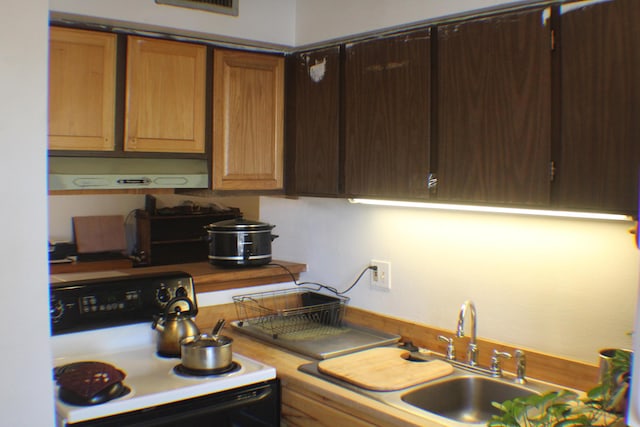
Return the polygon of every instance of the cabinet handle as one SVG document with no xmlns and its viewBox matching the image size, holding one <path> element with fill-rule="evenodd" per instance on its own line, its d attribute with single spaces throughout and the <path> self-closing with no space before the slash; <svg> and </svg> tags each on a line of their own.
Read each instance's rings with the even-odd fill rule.
<svg viewBox="0 0 640 427">
<path fill-rule="evenodd" d="M 430 173 L 427 175 L 426 184 L 428 189 L 431 190 L 436 188 L 438 183 L 438 179 L 435 173 Z"/>
</svg>

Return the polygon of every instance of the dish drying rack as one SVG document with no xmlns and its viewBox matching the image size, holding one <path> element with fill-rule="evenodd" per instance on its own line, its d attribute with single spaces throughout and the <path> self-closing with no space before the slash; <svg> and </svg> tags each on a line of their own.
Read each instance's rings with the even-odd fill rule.
<svg viewBox="0 0 640 427">
<path fill-rule="evenodd" d="M 282 337 L 290 337 L 300 333 L 313 335 L 330 334 L 342 326 L 345 309 L 349 298 L 341 295 L 331 296 L 319 293 L 312 289 L 303 287 L 298 288 L 233 296 L 235 306 L 239 321 L 238 326 L 246 324 L 259 329 L 275 338 Z"/>
</svg>

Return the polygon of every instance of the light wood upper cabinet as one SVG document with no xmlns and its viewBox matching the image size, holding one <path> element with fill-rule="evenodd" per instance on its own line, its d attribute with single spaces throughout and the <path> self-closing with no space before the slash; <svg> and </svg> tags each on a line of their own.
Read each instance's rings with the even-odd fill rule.
<svg viewBox="0 0 640 427">
<path fill-rule="evenodd" d="M 272 55 L 216 49 L 214 53 L 213 162 L 213 188 L 219 190 L 262 190 L 281 189 L 283 185 L 283 124 L 284 102 L 284 58 Z"/>
<path fill-rule="evenodd" d="M 116 62 L 116 35 L 107 33 L 57 27 L 51 27 L 50 32 L 49 84 L 49 150 L 88 150 L 109 151 L 114 150 Z"/>
<path fill-rule="evenodd" d="M 205 153 L 206 46 L 201 45 L 133 36 L 128 36 L 126 104 L 124 151 Z"/>
</svg>

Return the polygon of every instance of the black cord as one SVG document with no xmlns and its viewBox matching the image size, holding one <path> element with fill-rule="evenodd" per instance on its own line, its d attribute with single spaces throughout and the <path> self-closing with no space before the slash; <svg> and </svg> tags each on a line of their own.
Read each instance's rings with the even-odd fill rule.
<svg viewBox="0 0 640 427">
<path fill-rule="evenodd" d="M 281 264 L 271 262 L 269 265 L 277 266 L 283 269 L 291 276 L 293 283 L 297 286 L 307 285 L 311 285 L 318 286 L 318 290 L 322 288 L 327 290 L 339 296 L 343 296 L 353 288 L 359 282 L 366 271 L 370 270 L 377 270 L 377 266 L 373 266 L 369 265 L 363 269 L 357 278 L 345 291 L 339 292 L 336 288 L 323 284 L 315 282 L 298 282 L 296 279 L 294 274 L 285 266 Z"/>
<path fill-rule="evenodd" d="M 351 286 L 344 291 L 339 294 L 340 295 L 344 294 L 350 291 L 359 281 L 365 273 L 367 271 L 370 269 L 373 270 L 377 270 L 377 266 L 367 266 L 366 268 L 362 270 L 362 271 L 358 277 Z"/>
<path fill-rule="evenodd" d="M 297 285 L 297 281 L 294 274 L 286 267 L 284 265 L 277 263 L 271 262 L 267 265 L 270 265 L 277 266 L 285 270 L 291 277 L 293 282 Z"/>
</svg>

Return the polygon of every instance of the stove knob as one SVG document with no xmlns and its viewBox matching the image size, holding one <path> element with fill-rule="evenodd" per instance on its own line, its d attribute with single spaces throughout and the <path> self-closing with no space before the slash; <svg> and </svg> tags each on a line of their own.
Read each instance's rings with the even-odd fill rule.
<svg viewBox="0 0 640 427">
<path fill-rule="evenodd" d="M 186 289 L 182 286 L 181 286 L 177 288 L 175 292 L 176 297 L 184 297 L 188 296 L 188 293 Z"/>
<path fill-rule="evenodd" d="M 53 297 L 50 301 L 50 318 L 53 323 L 57 322 L 60 320 L 64 313 L 64 305 L 62 301 L 58 299 L 54 298 Z"/>
<path fill-rule="evenodd" d="M 169 290 L 166 288 L 161 288 L 157 290 L 157 297 L 158 301 L 164 304 L 168 302 L 171 298 L 171 294 Z"/>
</svg>

